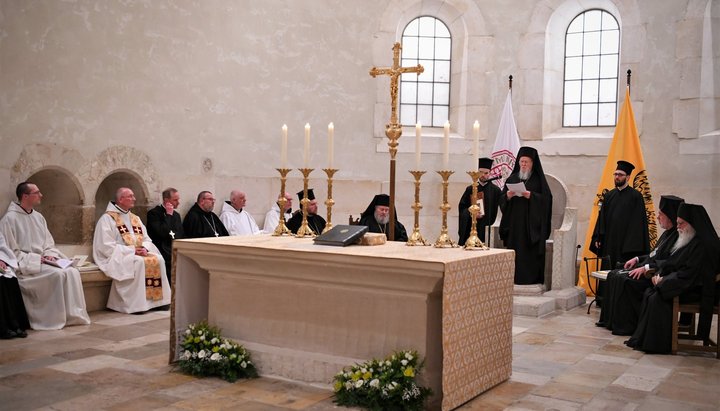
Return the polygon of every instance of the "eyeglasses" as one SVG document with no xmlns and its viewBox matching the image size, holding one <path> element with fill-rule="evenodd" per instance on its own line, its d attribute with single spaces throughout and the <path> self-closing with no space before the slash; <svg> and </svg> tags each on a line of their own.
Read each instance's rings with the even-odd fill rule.
<svg viewBox="0 0 720 411">
<path fill-rule="evenodd" d="M 28 193 L 28 195 L 37 195 L 41 194 L 40 190 L 36 190 L 38 191 L 33 191 Z"/>
</svg>

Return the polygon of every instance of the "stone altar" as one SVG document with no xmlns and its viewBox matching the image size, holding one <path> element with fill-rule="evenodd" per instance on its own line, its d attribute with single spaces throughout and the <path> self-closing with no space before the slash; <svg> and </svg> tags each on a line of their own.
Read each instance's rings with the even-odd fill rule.
<svg viewBox="0 0 720 411">
<path fill-rule="evenodd" d="M 453 409 L 510 377 L 512 356 L 512 328 L 513 252 L 508 250 L 469 251 L 428 247 L 408 247 L 403 243 L 390 242 L 381 246 L 362 246 L 338 247 L 314 245 L 312 239 L 260 236 L 183 240 L 175 242 L 175 258 L 170 346 L 170 362 L 177 358 L 177 335 L 190 323 L 205 319 L 223 329 L 223 335 L 237 340 L 249 349 L 261 374 L 326 385 L 341 368 L 366 359 L 383 357 L 395 350 L 415 348 L 426 361 L 420 382 L 435 391 L 430 404 L 432 408 Z"/>
</svg>

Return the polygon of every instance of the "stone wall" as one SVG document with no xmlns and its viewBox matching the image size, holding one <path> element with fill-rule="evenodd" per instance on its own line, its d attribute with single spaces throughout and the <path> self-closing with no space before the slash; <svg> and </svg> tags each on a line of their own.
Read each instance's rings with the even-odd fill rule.
<svg viewBox="0 0 720 411">
<path fill-rule="evenodd" d="M 335 123 L 335 162 L 339 169 L 334 187 L 336 223 L 361 212 L 375 193 L 388 190 L 388 157 L 383 130 L 389 116 L 388 80 L 369 77 L 369 67 L 390 65 L 392 43 L 398 39 L 406 23 L 421 14 L 433 15 L 445 20 L 453 36 L 450 160 L 456 172 L 451 178 L 450 199 L 454 207 L 469 179 L 464 172 L 473 166 L 471 124 L 479 119 L 482 154 L 491 152 L 507 90 L 507 75 L 514 74 L 513 106 L 522 141 L 539 149 L 545 170 L 568 187 L 567 206 L 578 208 L 578 238 L 583 239 L 592 201 L 612 135 L 612 128 L 562 129 L 556 112 L 561 98 L 562 43 L 566 24 L 585 8 L 600 7 L 614 14 L 621 25 L 621 73 L 633 69 L 632 99 L 648 172 L 657 203 L 660 193 L 673 193 L 706 206 L 720 227 L 720 135 L 718 121 L 720 77 L 719 6 L 710 0 L 669 1 L 641 0 L 517 0 L 512 7 L 501 1 L 447 0 L 341 2 L 336 0 L 240 2 L 231 0 L 126 2 L 83 0 L 72 2 L 0 2 L 0 204 L 12 200 L 15 184 L 45 169 L 63 169 L 82 199 L 70 213 L 77 220 L 77 206 L 81 207 L 82 241 L 87 242 L 96 216 L 95 201 L 102 182 L 113 173 L 127 173 L 142 191 L 145 208 L 157 202 L 163 188 L 173 186 L 181 190 L 183 214 L 201 190 L 210 190 L 223 201 L 235 187 L 248 192 L 248 209 L 260 223 L 279 190 L 278 174 L 281 126 L 289 125 L 290 167 L 301 166 L 303 124 L 312 124 L 311 183 L 322 201 L 326 190 L 320 169 L 326 166 L 326 125 Z M 423 178 L 421 232 L 431 240 L 439 234 L 440 183 L 434 170 L 441 168 L 441 130 L 427 129 L 423 141 L 423 168 L 429 171 Z M 413 185 L 408 169 L 414 166 L 412 130 L 406 130 L 398 151 L 398 217 L 411 230 Z M 289 192 L 302 188 L 296 171 L 289 176 Z M 450 233 L 456 234 L 457 209 L 450 216 Z"/>
</svg>

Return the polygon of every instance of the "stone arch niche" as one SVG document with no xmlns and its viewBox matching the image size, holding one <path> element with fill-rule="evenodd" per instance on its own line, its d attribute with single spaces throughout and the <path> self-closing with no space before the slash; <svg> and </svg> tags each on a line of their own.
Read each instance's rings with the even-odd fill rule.
<svg viewBox="0 0 720 411">
<path fill-rule="evenodd" d="M 79 179 L 83 182 L 86 198 L 94 198 L 93 210 L 87 213 L 87 218 L 91 220 L 87 232 L 88 241 L 92 242 L 95 225 L 98 219 L 106 209 L 108 201 L 112 200 L 117 189 L 124 186 L 132 189 L 136 197 L 136 205 L 133 211 L 145 221 L 146 212 L 149 207 L 148 198 L 159 198 L 161 191 L 159 184 L 158 174 L 149 156 L 141 150 L 127 146 L 112 146 L 99 153 L 92 161 L 85 163 L 79 172 Z"/>
<path fill-rule="evenodd" d="M 16 185 L 24 181 L 29 180 L 36 184 L 44 195 L 43 202 L 38 208 L 48 222 L 49 229 L 57 244 L 67 243 L 72 244 L 87 244 L 89 240 L 86 234 L 89 228 L 92 205 L 88 205 L 86 201 L 87 197 L 82 179 L 78 178 L 77 169 L 86 161 L 78 151 L 60 145 L 48 143 L 37 143 L 24 146 L 17 160 L 12 166 L 10 180 L 10 189 L 14 195 Z M 68 203 L 66 207 L 62 207 L 64 201 Z"/>
<path fill-rule="evenodd" d="M 99 185 L 95 195 L 95 222 L 99 219 L 105 211 L 109 201 L 114 200 L 117 189 L 121 187 L 125 187 L 129 188 L 134 192 L 136 199 L 135 207 L 132 209 L 133 213 L 139 216 L 144 224 L 146 223 L 146 215 L 149 208 L 148 193 L 147 187 L 139 175 L 129 170 L 118 170 L 108 175 Z"/>
<path fill-rule="evenodd" d="M 66 170 L 59 168 L 53 167 L 43 169 L 29 176 L 27 180 L 37 185 L 43 194 L 42 201 L 36 208 L 46 219 L 48 228 L 57 244 L 83 244 L 83 214 L 84 196 L 76 179 Z"/>
</svg>

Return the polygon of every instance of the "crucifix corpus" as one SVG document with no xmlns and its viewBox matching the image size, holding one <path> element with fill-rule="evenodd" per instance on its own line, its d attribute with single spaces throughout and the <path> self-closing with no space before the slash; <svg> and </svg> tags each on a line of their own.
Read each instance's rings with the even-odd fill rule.
<svg viewBox="0 0 720 411">
<path fill-rule="evenodd" d="M 391 113 L 390 121 L 386 126 L 385 133 L 389 140 L 388 143 L 390 155 L 390 190 L 389 194 L 390 200 L 388 241 L 393 241 L 395 238 L 395 206 L 394 202 L 395 196 L 395 179 L 397 147 L 402 133 L 402 127 L 400 123 L 399 125 L 397 112 L 398 108 L 398 92 L 399 76 L 405 73 L 417 73 L 418 77 L 424 70 L 423 66 L 419 64 L 413 67 L 400 67 L 400 52 L 402 48 L 400 43 L 396 42 L 393 47 L 393 63 L 392 67 L 382 68 L 374 67 L 370 70 L 369 74 L 374 78 L 379 75 L 386 75 L 390 77 Z"/>
</svg>

